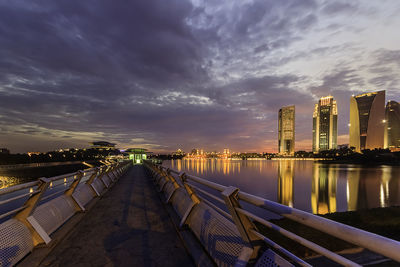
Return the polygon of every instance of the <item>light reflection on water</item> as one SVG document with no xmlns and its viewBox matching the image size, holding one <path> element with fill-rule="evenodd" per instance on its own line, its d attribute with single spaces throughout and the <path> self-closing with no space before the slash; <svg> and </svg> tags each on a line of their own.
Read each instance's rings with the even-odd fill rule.
<svg viewBox="0 0 400 267">
<path fill-rule="evenodd" d="M 21 183 L 21 179 L 19 178 L 7 176 L 4 176 L 0 175 L 0 189 L 1 189 L 15 185 L 19 184 Z"/>
<path fill-rule="evenodd" d="M 185 171 L 191 174 L 211 180 L 221 184 L 235 186 L 246 192 L 293 207 L 318 214 L 322 214 L 340 211 L 347 211 L 400 205 L 400 166 L 378 166 L 370 167 L 348 164 L 329 164 L 310 161 L 292 160 L 278 160 L 274 161 L 264 160 L 234 160 L 212 159 L 186 159 L 182 160 L 163 161 L 163 165 L 179 171 Z"/>
</svg>

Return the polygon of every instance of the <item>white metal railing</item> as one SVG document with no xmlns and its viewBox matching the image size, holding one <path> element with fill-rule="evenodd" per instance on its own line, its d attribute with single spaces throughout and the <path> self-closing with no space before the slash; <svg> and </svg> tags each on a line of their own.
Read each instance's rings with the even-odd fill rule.
<svg viewBox="0 0 400 267">
<path fill-rule="evenodd" d="M 0 189 L 0 266 L 12 266 L 20 260 L 36 246 L 43 243 L 48 243 L 51 241 L 50 234 L 59 228 L 71 217 L 78 212 L 85 210 L 85 206 L 90 200 L 103 194 L 122 174 L 130 165 L 131 161 L 115 162 L 99 167 L 92 168 L 48 178 L 41 178 L 36 181 L 31 182 Z"/>
<path fill-rule="evenodd" d="M 281 227 L 271 222 L 267 219 L 259 216 L 250 211 L 251 207 L 257 207 L 263 209 L 301 224 L 320 231 L 355 245 L 366 249 L 394 260 L 400 262 L 400 242 L 350 226 L 327 219 L 256 196 L 244 192 L 240 192 L 238 188 L 230 187 L 209 181 L 199 177 L 174 170 L 161 166 L 157 166 L 147 162 L 146 166 L 154 171 L 159 176 L 163 176 L 167 179 L 178 183 L 179 185 L 190 189 L 187 193 L 194 194 L 199 199 L 214 209 L 222 215 L 234 222 L 239 231 L 242 238 L 251 243 L 256 240 L 262 240 L 279 253 L 294 262 L 302 266 L 310 266 L 307 262 L 282 247 L 262 234 L 252 222 L 257 222 L 303 246 L 308 248 L 323 256 L 342 265 L 349 266 L 361 266 L 338 254 Z M 212 201 L 216 201 L 215 205 Z M 239 203 L 245 204 L 244 206 Z"/>
<path fill-rule="evenodd" d="M 51 162 L 31 163 L 16 164 L 6 165 L 0 165 L 0 170 L 16 169 L 25 168 L 45 167 L 62 165 L 66 165 L 83 164 L 86 162 L 82 161 L 66 161 L 64 162 Z"/>
</svg>

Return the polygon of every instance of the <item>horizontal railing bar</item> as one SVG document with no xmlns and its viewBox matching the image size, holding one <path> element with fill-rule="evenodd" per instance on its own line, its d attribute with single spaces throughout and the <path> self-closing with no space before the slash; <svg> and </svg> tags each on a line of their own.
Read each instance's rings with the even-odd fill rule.
<svg viewBox="0 0 400 267">
<path fill-rule="evenodd" d="M 192 175 L 186 174 L 188 179 L 189 179 L 198 183 L 206 186 L 221 192 L 225 190 L 228 187 L 212 182 L 206 180 Z"/>
<path fill-rule="evenodd" d="M 204 179 L 196 176 L 185 173 L 188 179 L 189 179 L 198 183 L 206 186 L 221 192 L 225 190 L 228 187 L 209 181 Z M 170 171 L 178 175 L 182 174 L 181 173 L 171 169 L 169 169 Z M 165 171 L 169 168 L 167 168 L 163 166 L 162 167 Z"/>
<path fill-rule="evenodd" d="M 10 211 L 1 215 L 0 216 L 0 220 L 6 217 L 16 213 L 21 210 L 25 209 L 28 206 L 23 205 L 25 206 L 22 206 L 16 209 Z"/>
<path fill-rule="evenodd" d="M 11 198 L 1 201 L 0 200 L 0 205 L 3 205 L 10 202 L 23 198 L 30 195 L 36 194 L 37 193 L 41 191 L 39 190 L 35 190 L 35 191 L 27 193 Z"/>
<path fill-rule="evenodd" d="M 71 184 L 71 181 L 66 181 L 68 182 L 63 182 L 58 184 L 49 186 L 47 190 L 52 190 L 50 189 L 56 188 L 60 186 L 66 186 Z"/>
<path fill-rule="evenodd" d="M 64 178 L 71 177 L 72 177 L 78 174 L 78 172 L 75 172 L 71 173 L 63 174 L 61 175 L 49 178 L 48 179 L 53 182 L 56 181 L 57 181 Z"/>
<path fill-rule="evenodd" d="M 276 231 L 292 240 L 306 247 L 315 251 L 340 264 L 347 266 L 361 266 L 341 256 L 306 239 L 284 229 L 275 224 L 272 223 L 249 212 L 240 208 L 235 208 L 235 210 L 249 217 L 250 218 L 255 220 L 273 230 Z"/>
<path fill-rule="evenodd" d="M 292 253 L 279 245 L 270 239 L 266 237 L 260 233 L 253 229 L 250 229 L 250 232 L 255 235 L 259 238 L 261 239 L 269 245 L 275 250 L 279 252 L 280 252 L 288 257 L 292 260 L 299 264 L 299 265 L 307 267 L 311 267 L 313 266 L 309 264 Z"/>
<path fill-rule="evenodd" d="M 242 192 L 238 192 L 239 199 L 246 202 L 273 212 L 299 223 L 321 231 L 348 242 L 368 249 L 372 251 L 400 262 L 400 242 L 375 234 L 340 223 L 314 215 L 294 208 L 291 208 L 275 202 Z"/>
<path fill-rule="evenodd" d="M 232 220 L 232 216 L 230 214 L 218 207 L 213 203 L 201 196 L 198 196 L 200 199 L 213 208 L 226 217 L 231 220 Z"/>
<path fill-rule="evenodd" d="M 39 181 L 32 181 L 34 182 L 30 182 L 22 184 L 16 185 L 9 187 L 1 189 L 0 190 L 0 195 L 3 195 L 17 191 L 32 187 L 37 186 L 39 183 Z"/>
<path fill-rule="evenodd" d="M 193 188 L 197 191 L 208 196 L 213 199 L 225 205 L 225 204 L 224 200 L 223 200 L 212 194 L 205 191 L 206 190 L 201 189 L 198 187 L 190 183 L 187 183 L 189 186 Z"/>
<path fill-rule="evenodd" d="M 48 199 L 48 198 L 53 197 L 53 196 L 58 194 L 63 193 L 67 190 L 68 190 L 68 188 L 64 190 L 60 190 L 46 196 L 41 198 L 40 202 L 41 200 L 41 202 Z"/>
</svg>

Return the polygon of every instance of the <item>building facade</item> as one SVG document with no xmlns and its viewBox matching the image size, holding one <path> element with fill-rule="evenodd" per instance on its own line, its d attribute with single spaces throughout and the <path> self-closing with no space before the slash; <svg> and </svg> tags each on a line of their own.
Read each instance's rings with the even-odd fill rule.
<svg viewBox="0 0 400 267">
<path fill-rule="evenodd" d="M 389 148 L 391 150 L 399 151 L 400 149 L 400 105 L 398 102 L 394 101 L 388 101 L 385 112 L 385 131 L 384 146 L 385 148 Z"/>
<path fill-rule="evenodd" d="M 278 121 L 278 150 L 280 155 L 294 155 L 295 143 L 295 106 L 286 106 L 288 107 L 283 107 L 279 110 Z"/>
<path fill-rule="evenodd" d="M 377 92 L 366 93 L 356 96 L 352 96 L 350 100 L 350 113 L 349 136 L 349 143 L 350 147 L 354 147 L 355 151 L 359 152 L 365 149 L 369 149 L 384 148 L 384 136 L 385 114 L 385 91 L 379 91 Z"/>
<path fill-rule="evenodd" d="M 313 116 L 313 152 L 317 152 L 325 150 L 333 149 L 337 149 L 337 108 L 336 99 L 335 101 L 331 95 L 326 97 L 322 97 L 315 106 Z"/>
</svg>

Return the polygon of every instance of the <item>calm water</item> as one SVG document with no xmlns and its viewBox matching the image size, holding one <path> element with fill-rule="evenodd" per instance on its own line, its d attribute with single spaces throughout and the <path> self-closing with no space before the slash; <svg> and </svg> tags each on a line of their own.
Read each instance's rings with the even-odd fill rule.
<svg viewBox="0 0 400 267">
<path fill-rule="evenodd" d="M 348 211 L 381 207 L 396 206 L 400 205 L 400 166 L 376 166 L 372 167 L 348 164 L 327 164 L 310 161 L 294 160 L 237 160 L 207 159 L 203 160 L 187 159 L 179 160 L 164 161 L 163 165 L 179 171 L 183 171 L 225 185 L 235 186 L 246 192 L 293 207 L 306 211 L 321 214 L 339 211 Z"/>
</svg>

